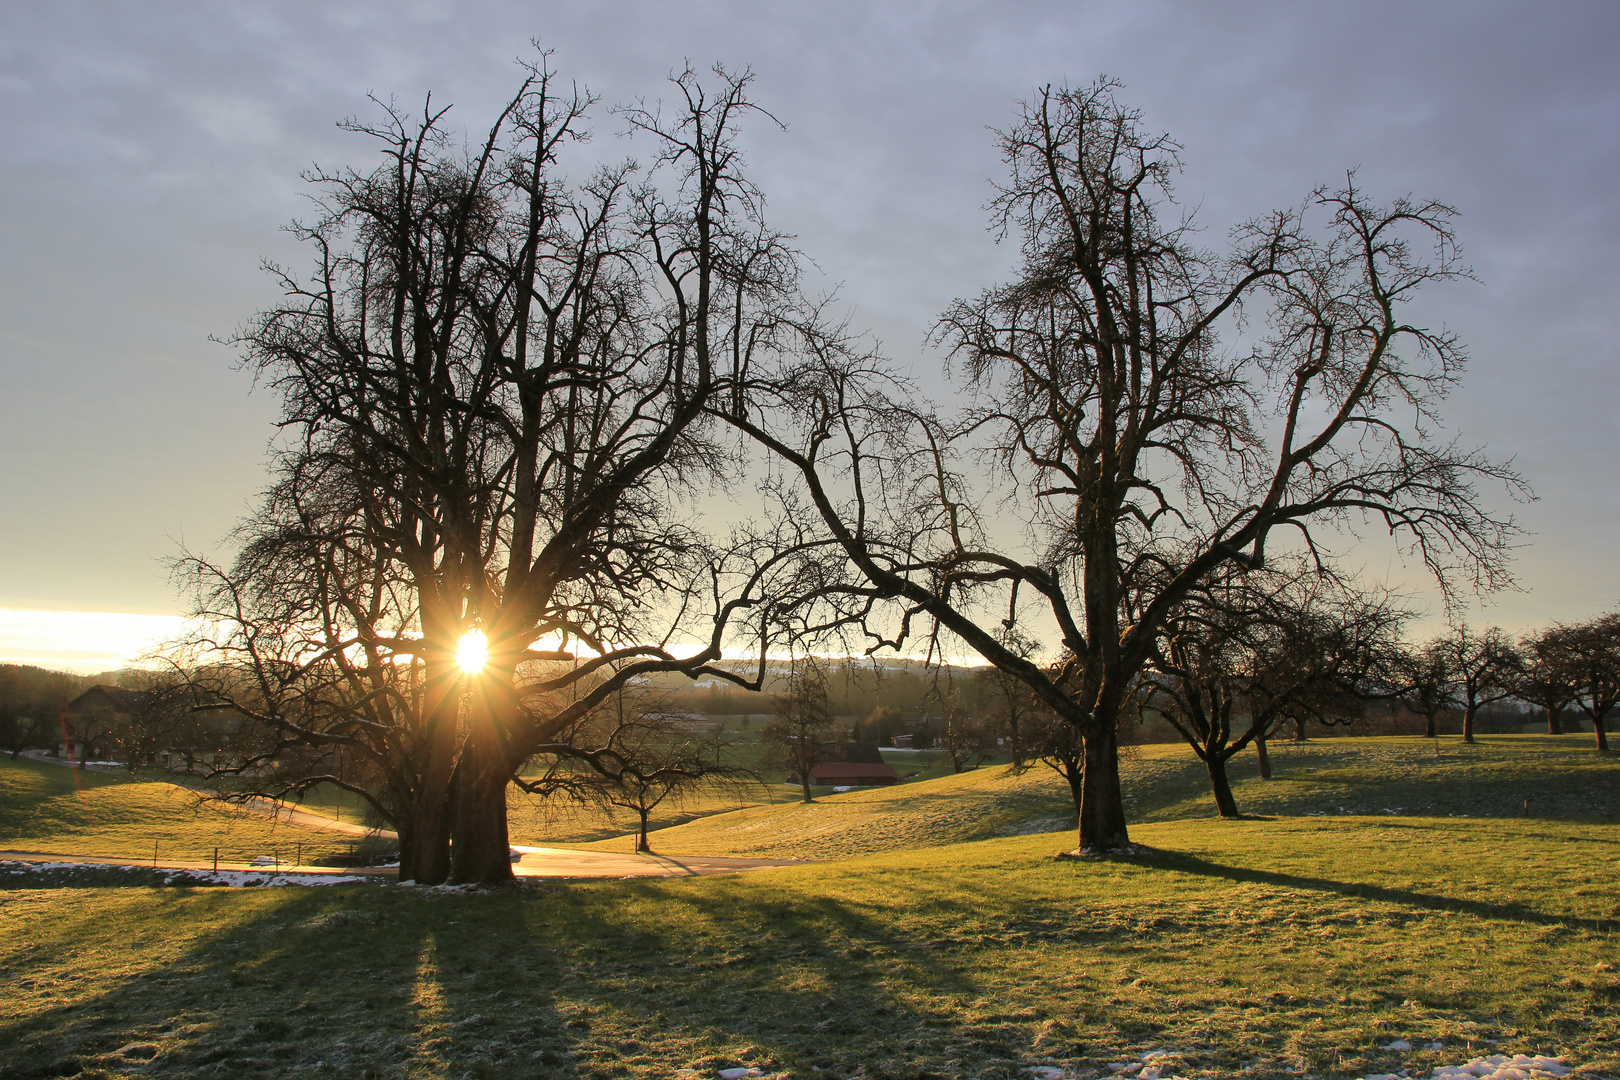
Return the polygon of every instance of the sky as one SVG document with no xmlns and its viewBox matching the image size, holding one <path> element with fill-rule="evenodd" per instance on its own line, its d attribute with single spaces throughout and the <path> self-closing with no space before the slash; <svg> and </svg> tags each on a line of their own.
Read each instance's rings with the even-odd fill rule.
<svg viewBox="0 0 1620 1080">
<path fill-rule="evenodd" d="M 797 236 L 818 288 L 836 288 L 855 327 L 872 331 L 923 386 L 939 385 L 940 357 L 923 342 L 938 312 L 1006 276 L 1013 254 L 986 231 L 985 203 L 1000 168 L 991 133 L 1037 85 L 1115 77 L 1122 97 L 1186 147 L 1176 193 L 1216 245 L 1232 225 L 1341 179 L 1350 167 L 1370 195 L 1434 197 L 1457 206 L 1464 254 L 1479 280 L 1430 289 L 1417 309 L 1425 321 L 1455 330 L 1469 346 L 1471 369 L 1444 409 L 1449 434 L 1517 464 L 1539 499 L 1513 509 L 1528 531 L 1516 561 L 1519 589 L 1484 601 L 1469 618 L 1515 630 L 1592 616 L 1620 602 L 1620 427 L 1613 418 L 1620 371 L 1620 199 L 1620 6 L 1609 3 L 1200 3 L 606 2 L 84 3 L 20 0 L 0 6 L 0 604 L 0 661 L 99 671 L 134 654 L 183 610 L 164 564 L 183 547 L 218 552 L 262 488 L 276 402 L 236 366 L 229 335 L 278 294 L 261 263 L 308 264 L 284 226 L 308 211 L 304 169 L 369 163 L 369 148 L 335 122 L 370 111 L 368 93 L 417 106 L 427 92 L 476 129 L 511 95 L 533 38 L 554 51 L 553 65 L 601 96 L 591 151 L 607 161 L 625 156 L 606 104 L 660 96 L 670 71 L 719 62 L 756 71 L 756 99 L 786 125 L 750 127 L 744 144 L 773 225 Z M 1387 555 L 1369 547 L 1369 570 L 1387 569 Z"/>
</svg>

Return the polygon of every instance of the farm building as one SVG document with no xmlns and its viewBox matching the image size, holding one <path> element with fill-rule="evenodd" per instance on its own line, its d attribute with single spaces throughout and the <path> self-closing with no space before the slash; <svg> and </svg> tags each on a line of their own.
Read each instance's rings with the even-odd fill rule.
<svg viewBox="0 0 1620 1080">
<path fill-rule="evenodd" d="M 887 764 L 878 763 L 838 761 L 823 761 L 811 768 L 812 784 L 818 786 L 886 786 L 898 783 L 899 777 L 895 770 Z"/>
</svg>

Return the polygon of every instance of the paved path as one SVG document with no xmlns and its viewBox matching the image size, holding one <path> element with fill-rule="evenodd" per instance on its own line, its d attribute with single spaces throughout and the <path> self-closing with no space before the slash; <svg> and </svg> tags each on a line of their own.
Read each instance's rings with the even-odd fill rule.
<svg viewBox="0 0 1620 1080">
<path fill-rule="evenodd" d="M 514 847 L 523 856 L 513 869 L 521 877 L 675 877 L 733 873 L 762 868 L 804 864 L 805 860 L 795 860 L 701 856 L 673 856 L 556 848 Z"/>
</svg>

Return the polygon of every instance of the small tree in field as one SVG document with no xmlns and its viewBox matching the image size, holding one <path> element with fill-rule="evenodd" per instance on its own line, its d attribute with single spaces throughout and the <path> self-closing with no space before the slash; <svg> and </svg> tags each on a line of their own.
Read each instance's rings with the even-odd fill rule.
<svg viewBox="0 0 1620 1080">
<path fill-rule="evenodd" d="M 1396 699 L 1412 713 L 1425 719 L 1424 738 L 1433 739 L 1438 736 L 1437 725 L 1439 715 L 1451 706 L 1449 666 L 1435 641 L 1423 646 L 1404 649 L 1396 658 L 1395 668 L 1400 688 Z"/>
<path fill-rule="evenodd" d="M 587 759 L 593 770 L 588 797 L 601 805 L 626 810 L 636 815 L 638 824 L 636 851 L 650 854 L 649 819 L 660 806 L 681 804 L 703 788 L 727 778 L 736 779 L 743 775 L 740 769 L 725 762 L 725 749 L 718 737 L 711 737 L 676 726 L 667 716 L 636 707 L 619 694 L 607 710 L 614 714 L 612 730 L 594 741 L 602 747 Z"/>
<path fill-rule="evenodd" d="M 812 660 L 797 666 L 789 677 L 789 689 L 775 698 L 775 719 L 762 730 L 762 739 L 770 750 L 769 763 L 787 769 L 790 775 L 797 776 L 804 803 L 812 802 L 812 771 L 821 758 L 822 745 L 835 735 L 836 728 L 831 716 L 825 674 L 819 665 Z"/>
<path fill-rule="evenodd" d="M 1600 753 L 1608 750 L 1606 726 L 1607 717 L 1620 703 L 1620 612 L 1584 623 L 1568 626 L 1559 626 L 1549 632 L 1551 652 L 1577 692 L 1575 701 L 1593 724 L 1596 748 Z"/>
<path fill-rule="evenodd" d="M 1475 633 L 1464 624 L 1436 640 L 1432 647 L 1445 666 L 1450 703 L 1463 711 L 1463 742 L 1474 743 L 1474 719 L 1483 706 L 1514 697 L 1524 663 L 1510 639 L 1498 628 L 1492 627 L 1482 633 Z"/>
<path fill-rule="evenodd" d="M 1542 710 L 1546 718 L 1548 734 L 1563 734 L 1561 715 L 1564 709 L 1575 703 L 1580 691 L 1570 667 L 1561 628 L 1555 628 L 1521 638 L 1519 650 L 1524 662 L 1515 682 L 1515 696 Z"/>
</svg>

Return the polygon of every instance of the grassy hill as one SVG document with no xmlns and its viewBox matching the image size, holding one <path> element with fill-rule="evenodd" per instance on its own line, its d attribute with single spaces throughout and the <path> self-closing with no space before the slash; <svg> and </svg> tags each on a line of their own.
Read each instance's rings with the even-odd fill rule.
<svg viewBox="0 0 1620 1080">
<path fill-rule="evenodd" d="M 1580 736 L 1486 736 L 1473 746 L 1442 738 L 1438 757 L 1431 741 L 1409 738 L 1336 738 L 1273 746 L 1274 779 L 1261 780 L 1252 754 L 1244 754 L 1230 766 L 1236 800 L 1245 813 L 1269 816 L 1391 815 L 1400 816 L 1523 817 L 1527 798 L 1532 818 L 1620 817 L 1620 755 L 1597 756 Z M 815 803 L 783 802 L 713 814 L 657 832 L 652 838 L 654 849 L 669 854 L 835 858 L 1073 828 L 1074 816 L 1066 784 L 1042 765 L 1017 775 L 1000 766 L 892 787 L 821 795 Z M 1204 765 L 1185 747 L 1163 744 L 1133 748 L 1121 767 L 1128 813 L 1133 823 L 1209 818 L 1214 812 Z M 623 837 L 596 841 L 591 846 L 623 848 L 631 842 Z"/>
<path fill-rule="evenodd" d="M 1412 1076 L 1489 1053 L 1553 1053 L 1612 1077 L 1620 1067 L 1620 977 L 1615 973 L 1620 847 L 1611 823 L 1346 817 L 1147 823 L 1135 831 L 1156 856 L 1115 861 L 1054 860 L 1052 837 L 1019 837 L 720 878 L 573 883 L 491 895 L 351 887 L 328 890 L 30 890 L 0 895 L 0 1076 L 250 1076 L 703 1078 L 725 1067 L 753 1066 L 766 1076 L 1029 1080 L 1031 1065 L 1052 1065 L 1071 1078 L 1106 1076 L 1145 1059 L 1170 1076 L 1331 1079 L 1408 1070 Z"/>
<path fill-rule="evenodd" d="M 155 842 L 164 860 L 208 860 L 218 845 L 221 861 L 240 861 L 274 853 L 291 860 L 300 844 L 306 860 L 347 851 L 350 839 L 219 804 L 202 803 L 194 792 L 166 783 L 0 757 L 0 850 L 111 858 L 150 856 Z"/>
</svg>

